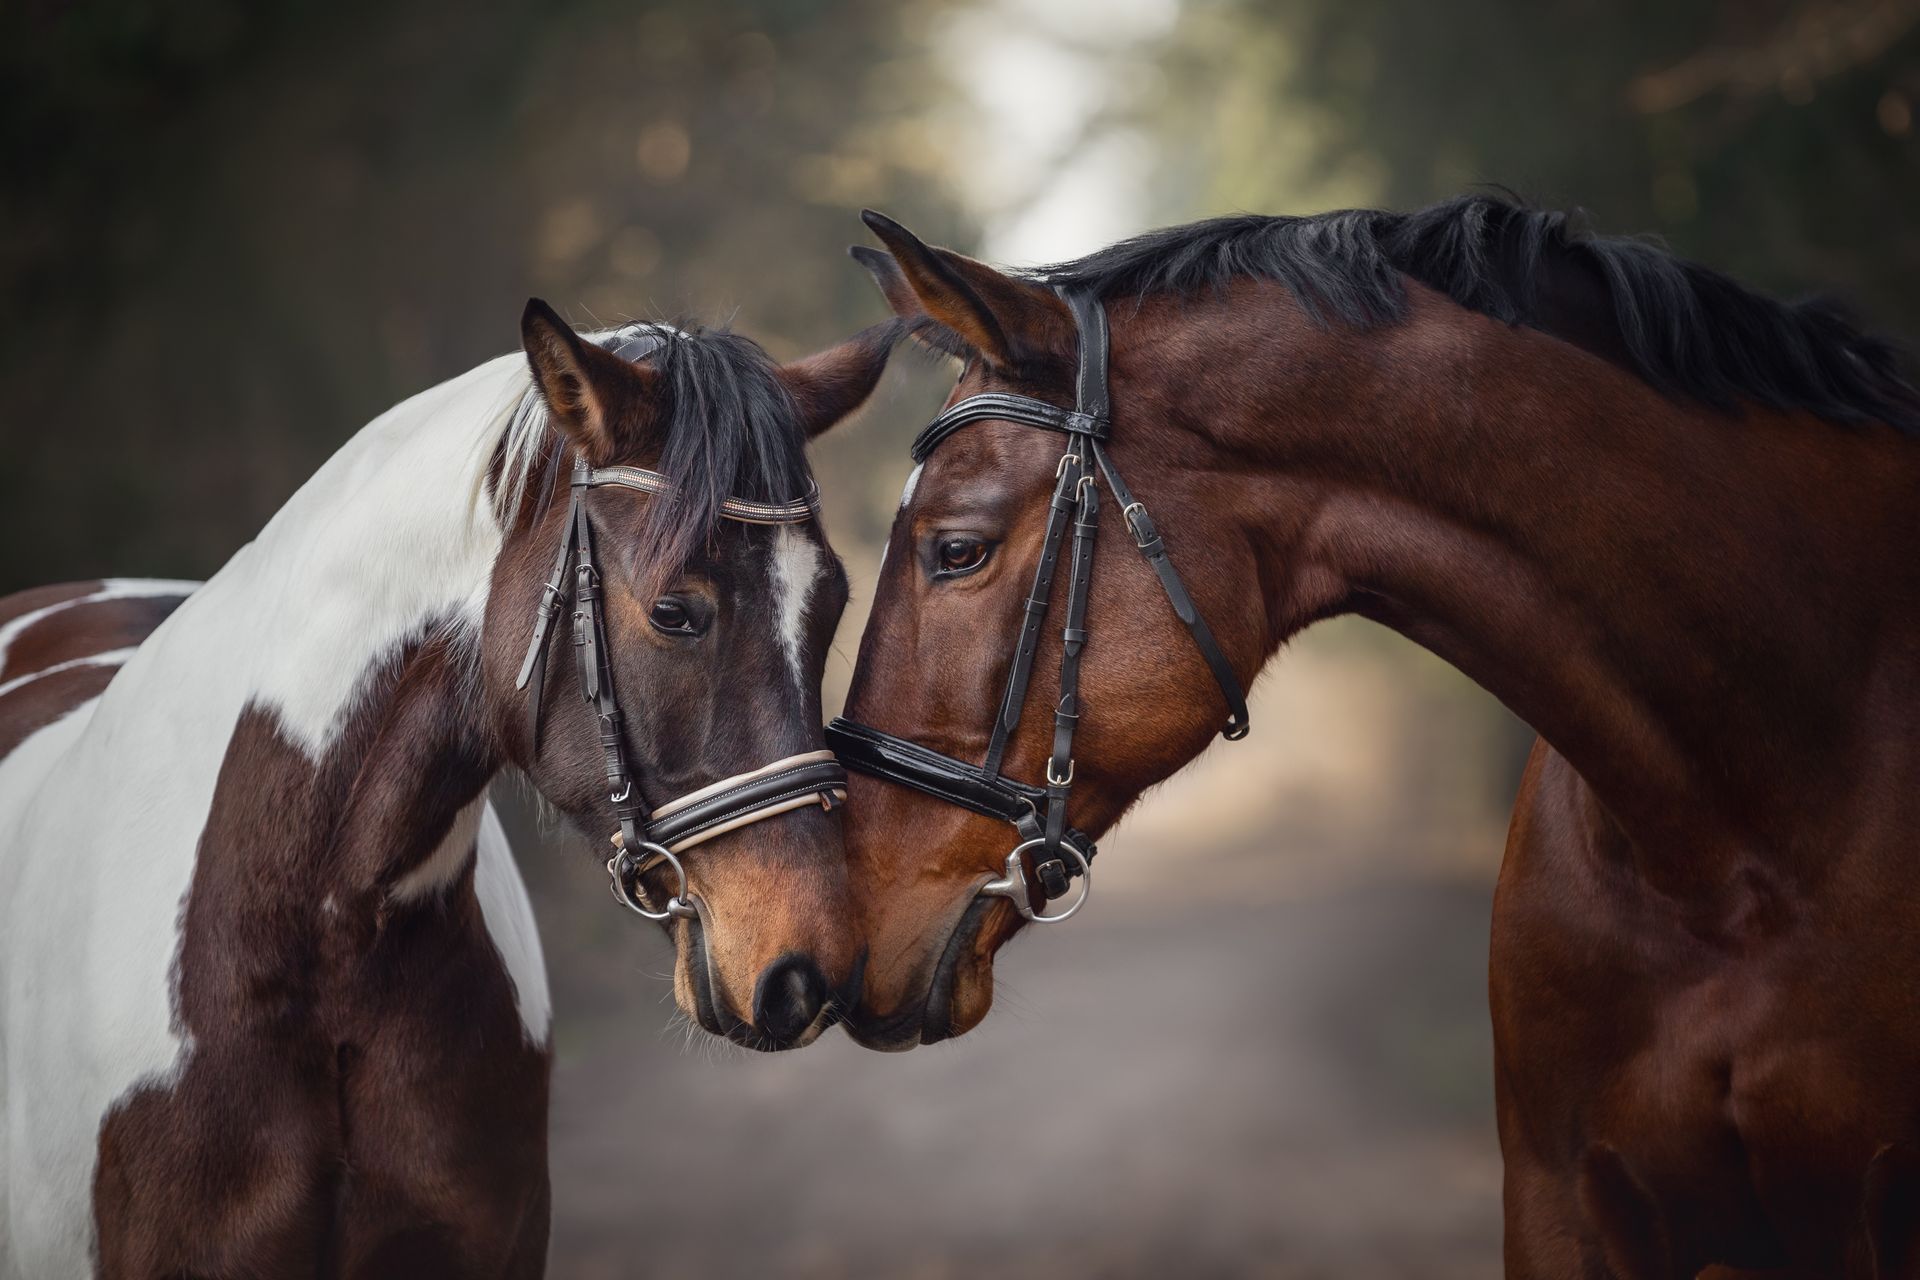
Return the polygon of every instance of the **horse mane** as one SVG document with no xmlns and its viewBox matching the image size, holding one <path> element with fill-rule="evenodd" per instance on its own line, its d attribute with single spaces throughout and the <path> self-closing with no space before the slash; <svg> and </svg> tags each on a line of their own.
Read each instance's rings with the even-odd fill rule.
<svg viewBox="0 0 1920 1280">
<path fill-rule="evenodd" d="M 778 366 L 758 342 L 729 330 L 636 323 L 580 336 L 611 351 L 649 336 L 660 341 L 639 354 L 636 362 L 649 363 L 661 374 L 664 424 L 658 460 L 649 465 L 673 482 L 673 494 L 651 498 L 637 561 L 664 578 L 682 569 L 697 549 L 711 544 L 722 522 L 721 505 L 730 496 L 777 502 L 803 497 L 813 485 L 798 408 L 778 374 Z M 500 434 L 494 504 L 497 517 L 510 523 L 538 472 L 565 447 L 529 374 Z"/>
<path fill-rule="evenodd" d="M 1249 277 L 1283 284 L 1315 321 L 1363 329 L 1398 322 L 1406 315 L 1408 275 L 1467 308 L 1510 324 L 1535 327 L 1617 360 L 1657 389 L 1736 413 L 1742 399 L 1780 410 L 1802 410 L 1839 425 L 1881 421 L 1908 435 L 1920 435 L 1920 393 L 1902 369 L 1905 356 L 1896 344 L 1863 331 L 1831 300 L 1784 303 L 1753 292 L 1710 268 L 1678 257 L 1651 240 L 1594 235 L 1575 214 L 1529 207 L 1502 195 L 1475 194 L 1411 212 L 1345 210 L 1307 216 L 1228 216 L 1147 233 L 1066 263 L 1035 269 L 1033 278 L 1110 298 L 1165 293 L 1189 296 Z"/>
</svg>

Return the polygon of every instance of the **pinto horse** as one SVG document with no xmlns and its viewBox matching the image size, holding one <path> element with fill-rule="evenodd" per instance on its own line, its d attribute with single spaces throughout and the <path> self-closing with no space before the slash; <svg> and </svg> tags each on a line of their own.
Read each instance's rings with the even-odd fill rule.
<svg viewBox="0 0 1920 1280">
<path fill-rule="evenodd" d="M 771 759 L 820 748 L 820 673 L 846 594 L 844 575 L 816 522 L 743 523 L 728 504 L 810 496 L 805 441 L 863 401 L 885 365 L 891 325 L 784 368 L 742 336 L 640 325 L 581 338 L 537 300 L 522 319 L 524 348 L 406 401 L 359 432 L 205 585 L 114 580 L 41 589 L 0 600 L 0 1111 L 0 1276 L 537 1276 L 545 1267 L 550 999 L 529 903 L 486 793 L 500 770 L 520 769 L 554 808 L 600 841 L 619 819 L 602 763 L 617 753 L 651 808 Z M 661 857 L 628 889 L 642 904 L 674 898 L 675 998 L 703 1028 L 764 1049 L 815 1038 L 859 979 L 838 817 L 815 805 L 714 836 L 686 857 L 684 886 Z M 575 662 L 558 656 L 524 693 L 515 684 L 574 496 L 584 505 L 604 649 L 596 669 L 627 715 L 614 734 L 572 686 Z M 583 488 L 568 467 L 652 469 L 655 492 Z M 597 639 L 576 615 L 575 646 Z"/>
<path fill-rule="evenodd" d="M 1017 422 L 977 399 L 978 413 L 923 454 L 897 515 L 848 701 L 849 719 L 968 763 L 984 757 L 1054 500 L 1088 431 L 1134 490 L 1100 506 L 1090 596 L 1078 620 L 1057 581 L 1026 715 L 1006 744 L 1003 768 L 1036 802 L 1071 780 L 1071 825 L 1095 837 L 1229 724 L 1230 698 L 1295 634 L 1318 619 L 1351 612 L 1382 622 L 1454 663 L 1537 729 L 1494 901 L 1490 985 L 1505 1182 L 1507 1272 L 1514 1277 L 1678 1277 L 1720 1267 L 1856 1277 L 1920 1275 L 1920 686 L 1920 401 L 1891 348 L 1820 304 L 1782 305 L 1644 242 L 1594 237 L 1561 215 L 1476 196 L 1419 212 L 1228 218 L 1155 233 L 1035 274 L 1002 273 L 866 215 L 887 251 L 855 250 L 917 338 L 963 361 L 955 397 L 1028 396 Z M 894 1049 L 964 1033 L 989 1012 L 993 956 L 1048 894 L 1032 865 L 1002 866 L 1016 837 L 975 793 L 932 794 L 856 774 L 846 838 L 869 957 L 863 999 L 847 1026 L 865 1044 Z M 1088 325 L 1063 299 L 1090 299 L 1111 325 L 1108 410 L 1071 424 Z M 1230 670 L 1218 680 L 1134 544 L 1168 552 Z M 1065 655 L 1061 610 L 1081 652 L 1074 757 L 1058 768 L 1051 673 Z M 1039 399 L 1069 435 L 1033 429 Z"/>
</svg>

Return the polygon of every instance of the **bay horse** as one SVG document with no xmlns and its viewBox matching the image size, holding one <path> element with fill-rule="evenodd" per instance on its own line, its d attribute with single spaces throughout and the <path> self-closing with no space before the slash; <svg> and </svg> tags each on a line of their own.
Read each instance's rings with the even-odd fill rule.
<svg viewBox="0 0 1920 1280">
<path fill-rule="evenodd" d="M 1303 627 L 1341 613 L 1373 618 L 1439 654 L 1496 695 L 1536 730 L 1495 895 L 1490 978 L 1509 1276 L 1678 1278 L 1715 1266 L 1791 1275 L 1920 1276 L 1920 554 L 1920 399 L 1893 350 L 1823 304 L 1783 305 L 1645 242 L 1596 236 L 1563 214 L 1476 195 L 1417 212 L 1232 217 L 1161 231 L 1031 274 L 998 271 L 866 214 L 885 251 L 854 250 L 919 341 L 962 361 L 949 410 L 919 439 L 834 746 L 854 773 L 847 849 L 870 962 L 849 1031 L 871 1047 L 901 1048 L 965 1033 L 990 1010 L 994 953 L 1078 877 L 1093 842 L 1146 789 L 1246 722 L 1238 691 Z"/>
<path fill-rule="evenodd" d="M 860 980 L 836 805 L 845 777 L 821 752 L 819 680 L 847 587 L 816 519 L 805 441 L 865 399 L 887 361 L 890 325 L 784 367 L 743 336 L 639 324 L 582 338 L 536 299 L 522 318 L 523 349 L 402 402 L 355 435 L 207 584 L 116 580 L 43 588 L 0 601 L 0 1277 L 533 1276 L 544 1271 L 549 1214 L 546 1149 L 551 1007 L 535 922 L 487 789 L 501 770 L 520 770 L 554 810 L 599 841 L 618 825 L 614 896 L 666 922 L 676 946 L 674 996 L 688 1018 L 756 1049 L 790 1048 L 817 1037 Z"/>
</svg>

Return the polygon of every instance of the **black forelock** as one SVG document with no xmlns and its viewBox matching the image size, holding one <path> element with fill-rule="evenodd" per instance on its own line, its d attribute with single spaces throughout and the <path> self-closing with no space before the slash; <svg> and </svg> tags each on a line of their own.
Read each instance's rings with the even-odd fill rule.
<svg viewBox="0 0 1920 1280">
<path fill-rule="evenodd" d="M 640 562 L 663 576 L 679 571 L 700 548 L 711 545 L 722 523 L 721 504 L 730 496 L 778 503 L 806 496 L 813 483 L 805 452 L 806 437 L 794 399 L 778 375 L 778 366 L 757 342 L 731 331 L 660 327 L 664 343 L 644 358 L 662 375 L 665 426 L 657 469 L 673 483 L 673 492 L 652 501 L 641 541 Z"/>
<path fill-rule="evenodd" d="M 1073 261 L 1035 270 L 1034 278 L 1107 298 L 1216 291 L 1243 277 L 1283 284 L 1317 322 L 1363 328 L 1395 323 L 1407 315 L 1406 276 L 1443 293 L 1460 305 L 1503 321 L 1556 333 L 1560 317 L 1543 315 L 1546 296 L 1568 272 L 1592 273 L 1598 287 L 1579 329 L 1608 329 L 1604 347 L 1654 387 L 1733 411 L 1743 399 L 1781 410 L 1802 410 L 1836 423 L 1884 422 L 1909 435 L 1920 435 L 1920 394 L 1902 368 L 1905 358 L 1896 344 L 1864 332 L 1831 302 L 1816 300 L 1787 304 L 1753 292 L 1710 268 L 1679 258 L 1652 241 L 1595 235 L 1568 212 L 1535 209 L 1501 196 L 1474 194 L 1413 212 L 1346 210 L 1308 216 L 1237 215 L 1151 232 Z"/>
</svg>

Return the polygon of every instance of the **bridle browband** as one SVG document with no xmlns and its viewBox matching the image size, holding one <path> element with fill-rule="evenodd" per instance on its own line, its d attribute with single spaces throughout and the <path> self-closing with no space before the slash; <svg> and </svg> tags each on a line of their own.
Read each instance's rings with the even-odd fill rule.
<svg viewBox="0 0 1920 1280">
<path fill-rule="evenodd" d="M 1105 306 L 1092 294 L 1062 289 L 1058 292 L 1073 316 L 1080 342 L 1075 409 L 1069 410 L 1023 395 L 993 391 L 968 397 L 946 409 L 920 432 L 910 448 L 914 462 L 923 464 L 939 444 L 968 424 L 1004 420 L 1065 435 L 1043 540 L 1009 675 L 983 763 L 975 765 L 846 718 L 837 718 L 826 728 L 827 741 L 846 767 L 906 786 L 1015 827 L 1021 840 L 1005 858 L 1003 875 L 981 886 L 980 894 L 1009 898 L 1025 919 L 1043 923 L 1064 920 L 1085 905 L 1096 846 L 1086 834 L 1065 824 L 1074 771 L 1073 740 L 1080 714 L 1079 669 L 1088 634 L 1087 607 L 1099 513 L 1098 480 L 1104 477 L 1139 550 L 1154 572 L 1177 617 L 1185 624 L 1225 698 L 1229 716 L 1221 735 L 1231 741 L 1244 737 L 1249 727 L 1247 703 L 1239 680 L 1182 582 L 1144 505 L 1127 488 L 1104 448 L 1111 429 L 1108 380 L 1109 335 Z M 1068 525 L 1073 531 L 1054 733 L 1042 787 L 1004 776 L 1004 755 L 1022 713 Z M 1044 904 L 1064 895 L 1074 877 L 1084 877 L 1081 895 L 1070 907 L 1052 915 L 1031 906 L 1034 891 Z M 1031 889 L 1023 855 L 1034 849 Z"/>
<path fill-rule="evenodd" d="M 559 545 L 536 612 L 531 639 L 516 681 L 516 690 L 529 690 L 529 745 L 535 756 L 540 749 L 547 655 L 552 626 L 570 599 L 577 676 L 583 696 L 596 713 L 611 805 L 617 820 L 616 852 L 607 862 L 613 896 L 636 913 L 656 921 L 697 915 L 689 901 L 687 875 L 677 855 L 716 836 L 815 803 L 830 810 L 846 797 L 846 772 L 828 749 L 803 752 L 715 782 L 647 811 L 627 758 L 623 717 L 615 691 L 587 495 L 594 488 L 617 487 L 654 495 L 671 494 L 672 482 L 660 473 L 632 466 L 595 467 L 576 455 L 570 483 L 570 502 Z M 727 497 L 720 506 L 721 516 L 742 523 L 768 525 L 804 523 L 816 518 L 817 492 L 789 502 L 771 503 Z M 662 859 L 675 870 L 679 887 L 660 911 L 653 910 L 640 877 Z M 659 348 L 661 339 L 643 344 L 628 337 L 614 352 L 636 362 Z"/>
</svg>

